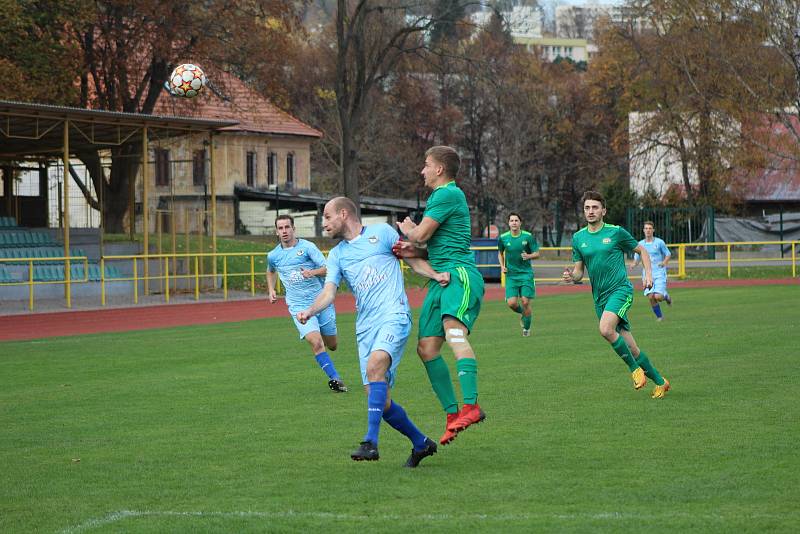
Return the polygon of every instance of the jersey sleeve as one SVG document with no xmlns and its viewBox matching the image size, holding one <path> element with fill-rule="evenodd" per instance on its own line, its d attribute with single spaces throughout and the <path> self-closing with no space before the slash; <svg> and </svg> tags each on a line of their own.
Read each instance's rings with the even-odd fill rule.
<svg viewBox="0 0 800 534">
<path fill-rule="evenodd" d="M 313 243 L 309 242 L 308 253 L 311 260 L 314 264 L 316 268 L 322 267 L 326 265 L 326 260 L 324 256 L 317 246 Z"/>
<path fill-rule="evenodd" d="M 617 242 L 621 249 L 625 252 L 630 252 L 637 247 L 639 243 L 625 228 L 619 227 L 617 235 Z"/>
<path fill-rule="evenodd" d="M 276 268 L 274 255 L 272 253 L 268 253 L 267 256 L 267 267 L 270 273 L 271 272 L 276 272 L 277 268 Z"/>
<path fill-rule="evenodd" d="M 660 247 L 664 258 L 671 256 L 671 253 L 665 242 L 661 239 L 659 245 Z"/>
<path fill-rule="evenodd" d="M 379 239 L 385 250 L 391 252 L 392 247 L 400 238 L 399 234 L 393 227 L 386 223 L 382 223 L 379 227 L 378 231 L 378 235 Z"/>
<path fill-rule="evenodd" d="M 573 235 L 572 252 L 572 261 L 575 262 L 584 261 L 581 252 L 577 245 L 576 238 L 577 234 Z"/>
<path fill-rule="evenodd" d="M 539 251 L 540 247 L 537 239 L 531 234 L 531 237 L 529 241 L 529 253 L 533 253 Z"/>
<path fill-rule="evenodd" d="M 446 187 L 442 187 L 434 192 L 428 199 L 424 215 L 433 219 L 440 224 L 453 214 L 458 205 L 456 196 Z"/>
<path fill-rule="evenodd" d="M 634 261 L 636 262 L 640 261 L 640 255 L 637 253 L 635 253 L 634 256 Z M 638 242 L 637 245 L 642 245 L 644 244 L 644 240 L 642 240 Z"/>
<path fill-rule="evenodd" d="M 341 269 L 338 258 L 338 251 L 335 246 L 330 252 L 328 256 L 326 265 L 327 269 L 327 275 L 326 273 L 325 283 L 331 283 L 338 287 L 341 281 L 342 276 Z"/>
<path fill-rule="evenodd" d="M 501 236 L 500 238 L 499 236 L 497 243 L 497 247 L 499 252 L 504 252 L 505 250 L 505 246 Z"/>
</svg>

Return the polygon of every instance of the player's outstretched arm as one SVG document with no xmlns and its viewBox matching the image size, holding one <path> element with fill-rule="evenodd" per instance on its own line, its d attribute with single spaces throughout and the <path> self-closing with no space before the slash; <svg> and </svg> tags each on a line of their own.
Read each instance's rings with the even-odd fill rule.
<svg viewBox="0 0 800 534">
<path fill-rule="evenodd" d="M 438 272 L 433 269 L 427 260 L 420 258 L 405 258 L 406 263 L 418 274 L 425 277 L 437 281 L 441 287 L 448 286 L 450 279 L 450 272 Z"/>
<path fill-rule="evenodd" d="M 652 271 L 652 267 L 650 258 L 649 254 L 644 246 L 639 245 L 632 251 L 639 255 L 644 271 L 644 275 L 643 284 L 644 288 L 648 289 L 653 287 Z"/>
<path fill-rule="evenodd" d="M 564 271 L 562 275 L 562 280 L 566 283 L 574 283 L 578 282 L 583 279 L 584 271 L 584 265 L 582 261 L 577 261 L 571 269 L 570 266 L 566 266 Z"/>
<path fill-rule="evenodd" d="M 404 234 L 409 241 L 418 244 L 423 244 L 427 242 L 438 228 L 440 223 L 430 217 L 424 217 L 418 226 L 408 216 L 401 222 L 397 222 L 398 229 Z"/>
<path fill-rule="evenodd" d="M 417 258 L 427 259 L 427 252 L 426 248 L 422 248 L 409 241 L 398 240 L 392 247 L 392 252 L 398 259 Z"/>
<path fill-rule="evenodd" d="M 305 324 L 309 318 L 317 314 L 322 310 L 326 308 L 334 301 L 337 289 L 337 286 L 328 281 L 312 305 L 308 308 L 296 314 L 297 319 L 301 324 Z"/>
</svg>

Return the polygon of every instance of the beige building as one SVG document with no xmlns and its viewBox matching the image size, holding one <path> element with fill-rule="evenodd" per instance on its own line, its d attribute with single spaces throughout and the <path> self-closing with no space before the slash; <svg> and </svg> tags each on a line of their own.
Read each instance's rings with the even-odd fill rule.
<svg viewBox="0 0 800 534">
<path fill-rule="evenodd" d="M 311 143 L 323 136 L 320 132 L 277 108 L 233 76 L 224 76 L 214 79 L 224 100 L 207 88 L 195 99 L 184 99 L 162 95 L 153 113 L 159 115 L 212 119 L 235 120 L 238 124 L 221 130 L 213 139 L 213 160 L 217 207 L 217 235 L 231 235 L 236 234 L 238 201 L 234 193 L 236 185 L 263 191 L 308 191 L 311 185 L 310 152 Z M 147 199 L 150 216 L 148 225 L 151 232 L 174 224 L 176 232 L 201 232 L 208 219 L 206 212 L 210 210 L 211 188 L 210 178 L 211 152 L 208 137 L 193 137 L 150 139 L 149 178 Z M 137 180 L 136 202 L 139 214 L 144 190 L 140 170 Z M 137 217 L 137 230 L 142 231 L 142 222 Z"/>
<path fill-rule="evenodd" d="M 569 59 L 577 63 L 582 61 L 587 62 L 591 59 L 592 51 L 588 42 L 584 39 L 572 39 L 545 37 L 536 38 L 514 37 L 514 43 L 533 53 L 538 53 L 542 60 L 552 62 L 560 57 L 564 59 Z"/>
</svg>

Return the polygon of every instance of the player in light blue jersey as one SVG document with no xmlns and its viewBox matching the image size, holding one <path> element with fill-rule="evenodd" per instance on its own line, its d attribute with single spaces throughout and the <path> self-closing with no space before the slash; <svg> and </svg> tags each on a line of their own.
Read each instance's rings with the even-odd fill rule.
<svg viewBox="0 0 800 534">
<path fill-rule="evenodd" d="M 643 227 L 645 238 L 638 243 L 647 250 L 651 260 L 653 284 L 652 288 L 645 288 L 644 293 L 648 298 L 653 311 L 658 321 L 663 321 L 663 316 L 660 306 L 662 300 L 671 306 L 672 300 L 667 290 L 667 266 L 671 258 L 671 254 L 664 241 L 659 238 L 654 236 L 654 223 L 651 221 L 645 221 Z M 640 263 L 640 258 L 637 253 L 634 258 L 634 267 Z M 644 270 L 642 274 L 644 278 Z"/>
<path fill-rule="evenodd" d="M 327 273 L 325 258 L 315 244 L 296 237 L 293 218 L 288 215 L 279 215 L 276 219 L 276 232 L 281 242 L 267 255 L 267 278 L 270 303 L 275 303 L 277 299 L 275 287 L 277 274 L 285 288 L 286 304 L 302 339 L 310 344 L 318 364 L 328 377 L 328 385 L 333 392 L 347 392 L 347 388 L 336 370 L 328 351 L 335 351 L 337 347 L 337 334 L 335 310 L 333 305 L 328 306 L 302 324 L 294 317 L 298 312 L 306 308 L 316 299 L 323 287 L 323 279 Z"/>
<path fill-rule="evenodd" d="M 405 466 L 415 468 L 423 458 L 437 453 L 437 445 L 417 428 L 400 405 L 391 399 L 389 390 L 394 383 L 398 366 L 402 358 L 411 327 L 411 315 L 399 261 L 393 256 L 392 247 L 399 239 L 398 233 L 386 223 L 363 226 L 354 203 L 346 197 L 337 197 L 327 203 L 323 213 L 324 228 L 332 237 L 342 239 L 328 256 L 325 287 L 311 306 L 296 315 L 301 324 L 332 303 L 341 280 L 345 279 L 356 299 L 356 335 L 362 379 L 368 398 L 368 430 L 358 449 L 351 453 L 351 459 L 358 461 L 379 460 L 378 437 L 382 419 L 411 440 L 413 447 Z M 413 260 L 409 263 L 415 271 L 444 285 L 449 282 L 449 273 L 436 273 L 425 260 Z"/>
</svg>

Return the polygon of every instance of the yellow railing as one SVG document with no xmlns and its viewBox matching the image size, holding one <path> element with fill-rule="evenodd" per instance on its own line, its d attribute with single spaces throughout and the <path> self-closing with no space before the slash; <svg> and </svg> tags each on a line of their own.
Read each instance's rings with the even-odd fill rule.
<svg viewBox="0 0 800 534">
<path fill-rule="evenodd" d="M 21 280 L 0 282 L 0 286 L 11 286 L 28 285 L 29 301 L 28 307 L 31 312 L 34 308 L 34 288 L 39 285 L 44 285 L 61 284 L 65 285 L 65 298 L 68 307 L 71 307 L 71 291 L 69 290 L 71 283 L 85 283 L 89 281 L 88 257 L 84 256 L 72 256 L 70 257 L 26 258 L 0 258 L 0 264 L 4 263 L 23 264 L 27 263 L 28 271 L 28 275 L 27 280 Z M 65 275 L 65 280 L 34 280 L 34 266 L 37 262 L 41 264 L 63 263 Z M 73 279 L 71 276 L 71 265 L 82 263 L 84 268 L 84 275 L 83 279 Z"/>
<path fill-rule="evenodd" d="M 674 261 L 677 261 L 677 278 L 683 278 L 687 277 L 687 265 L 691 264 L 697 266 L 719 264 L 723 262 L 727 269 L 727 277 L 732 278 L 733 264 L 747 262 L 755 264 L 781 262 L 791 262 L 792 277 L 797 277 L 798 271 L 798 249 L 800 249 L 800 241 L 749 241 L 745 242 L 676 243 L 668 245 L 672 252 Z M 755 247 L 768 245 L 775 246 L 790 246 L 790 257 L 747 257 L 735 258 L 733 252 L 736 247 Z M 687 259 L 687 249 L 700 249 L 708 247 L 725 247 L 725 253 L 724 260 L 718 259 Z M 543 254 L 554 251 L 568 253 L 563 262 L 564 266 L 571 264 L 571 247 L 542 247 L 538 250 Z M 562 266 L 562 259 L 558 263 L 546 257 L 534 261 L 534 266 Z M 537 282 L 557 282 L 562 278 L 535 277 Z M 495 246 L 471 247 L 476 251 L 497 251 Z M 481 264 L 477 267 L 499 268 L 499 262 L 489 264 Z M 501 284 L 505 286 L 505 276 L 501 272 Z M 629 277 L 634 279 L 639 277 L 633 275 Z M 776 251 L 776 255 L 781 253 Z"/>
<path fill-rule="evenodd" d="M 256 271 L 256 258 L 264 256 L 265 252 L 240 252 L 210 253 L 166 253 L 143 255 L 118 255 L 104 256 L 100 260 L 101 305 L 106 305 L 107 284 L 115 282 L 132 282 L 133 302 L 138 305 L 141 289 L 145 294 L 161 293 L 166 303 L 176 291 L 192 292 L 195 300 L 199 300 L 205 281 L 212 280 L 208 286 L 212 290 L 222 289 L 225 300 L 229 295 L 229 279 L 234 278 L 246 278 L 249 282 L 249 292 L 254 297 L 256 293 L 256 275 L 260 279 L 265 274 L 263 270 Z M 733 266 L 738 263 L 747 262 L 758 264 L 782 261 L 788 266 L 790 261 L 792 277 L 797 277 L 798 248 L 800 241 L 750 241 L 744 242 L 680 243 L 669 245 L 677 262 L 677 278 L 687 277 L 687 265 L 699 266 L 713 264 L 726 267 L 728 279 L 732 276 Z M 0 266 L 4 263 L 28 264 L 27 280 L 0 281 L 0 286 L 28 286 L 29 310 L 34 308 L 34 289 L 36 285 L 64 284 L 66 305 L 71 308 L 71 284 L 89 282 L 89 260 L 84 256 L 47 258 L 0 258 Z M 571 263 L 571 247 L 540 247 L 543 257 L 533 262 L 536 267 L 563 267 Z M 790 246 L 790 254 L 786 257 L 733 257 L 737 247 L 759 247 L 769 245 Z M 34 265 L 55 262 L 65 264 L 65 280 L 34 280 Z M 691 248 L 698 249 L 708 247 L 725 248 L 724 259 L 687 259 L 687 250 Z M 131 269 L 131 276 L 106 278 L 106 265 L 110 262 L 125 262 Z M 84 266 L 84 278 L 72 280 L 69 266 L 80 261 Z M 248 258 L 247 268 L 231 271 L 231 265 L 236 258 Z M 471 250 L 492 252 L 492 258 L 496 258 L 496 246 L 476 246 Z M 561 276 L 552 278 L 537 277 L 536 282 L 559 282 Z M 499 262 L 478 263 L 481 268 L 499 268 Z M 211 261 L 214 268 L 206 270 L 203 266 L 204 261 Z M 550 253 L 566 253 L 557 260 Z M 221 275 L 216 268 L 221 260 Z M 278 278 L 276 290 L 280 291 L 280 282 Z M 150 289 L 158 284 L 158 292 Z M 149 269 L 143 269 L 145 262 L 149 265 Z M 408 268 L 405 263 L 401 263 L 404 270 Z M 501 283 L 505 282 L 501 273 Z"/>
<path fill-rule="evenodd" d="M 228 284 L 230 277 L 249 277 L 250 294 L 255 296 L 256 280 L 255 257 L 263 256 L 265 252 L 231 252 L 227 253 L 171 253 L 140 255 L 112 255 L 101 258 L 101 272 L 104 272 L 103 266 L 110 261 L 130 261 L 132 266 L 132 275 L 128 277 L 114 278 L 109 282 L 133 282 L 133 302 L 139 303 L 139 286 L 141 282 L 145 294 L 151 294 L 150 282 L 159 282 L 159 293 L 163 294 L 165 302 L 170 302 L 170 296 L 177 291 L 178 281 L 185 280 L 189 282 L 183 289 L 189 289 L 194 295 L 195 300 L 199 300 L 203 280 L 211 279 L 211 289 L 218 289 L 218 282 L 221 282 L 224 298 L 228 298 L 229 291 Z M 249 270 L 240 272 L 229 272 L 229 259 L 240 257 L 249 258 Z M 215 266 L 218 260 L 222 260 L 222 278 L 214 274 L 215 268 L 208 272 L 202 268 L 203 259 L 210 259 Z M 155 263 L 159 274 L 150 274 L 151 268 L 147 275 L 140 273 L 140 265 L 145 262 Z M 101 282 L 101 304 L 106 305 L 105 288 L 106 281 L 104 276 Z M 183 272 L 179 272 L 178 260 L 185 260 Z"/>
</svg>

